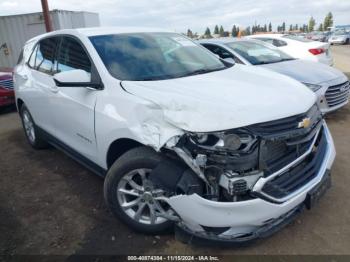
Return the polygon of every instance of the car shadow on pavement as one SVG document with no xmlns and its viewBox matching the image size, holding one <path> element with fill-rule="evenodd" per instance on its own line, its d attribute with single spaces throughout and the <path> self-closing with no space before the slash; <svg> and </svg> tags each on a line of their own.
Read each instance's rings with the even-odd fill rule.
<svg viewBox="0 0 350 262">
<path fill-rule="evenodd" d="M 0 115 L 8 114 L 16 111 L 16 107 L 15 105 L 11 105 L 11 106 L 0 107 Z"/>
</svg>

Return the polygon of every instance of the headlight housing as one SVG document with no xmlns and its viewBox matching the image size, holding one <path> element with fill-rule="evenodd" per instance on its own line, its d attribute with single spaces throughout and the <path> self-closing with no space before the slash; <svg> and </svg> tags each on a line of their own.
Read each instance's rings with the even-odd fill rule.
<svg viewBox="0 0 350 262">
<path fill-rule="evenodd" d="M 310 89 L 315 92 L 319 90 L 319 89 L 323 87 L 321 85 L 306 83 L 302 83 L 305 85 Z"/>
<path fill-rule="evenodd" d="M 255 143 L 257 139 L 252 135 L 248 133 L 244 132 L 234 132 L 229 132 L 199 133 L 193 133 L 189 134 L 190 140 L 191 142 L 200 147 L 205 149 L 216 150 L 241 151 L 245 152 L 249 150 L 251 146 Z"/>
</svg>

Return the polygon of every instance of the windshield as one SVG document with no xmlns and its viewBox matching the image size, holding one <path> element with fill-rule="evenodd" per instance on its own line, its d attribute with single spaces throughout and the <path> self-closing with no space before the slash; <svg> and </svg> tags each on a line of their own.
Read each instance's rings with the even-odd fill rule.
<svg viewBox="0 0 350 262">
<path fill-rule="evenodd" d="M 312 42 L 314 41 L 309 39 L 303 38 L 302 38 L 292 35 L 284 35 L 283 38 L 285 38 L 298 41 L 301 42 Z"/>
<path fill-rule="evenodd" d="M 128 34 L 103 35 L 90 37 L 91 41 L 111 75 L 120 80 L 143 81 L 169 79 L 210 72 L 224 69 L 228 67 L 213 55 L 187 38 L 175 33 L 132 33 Z"/>
<path fill-rule="evenodd" d="M 344 31 L 336 31 L 332 34 L 337 35 L 346 35 L 346 32 Z"/>
<path fill-rule="evenodd" d="M 226 45 L 249 62 L 254 65 L 265 64 L 280 62 L 289 60 L 293 60 L 293 58 L 282 52 L 277 49 L 271 48 L 259 43 L 246 41 L 238 41 L 236 42 L 226 43 Z"/>
</svg>

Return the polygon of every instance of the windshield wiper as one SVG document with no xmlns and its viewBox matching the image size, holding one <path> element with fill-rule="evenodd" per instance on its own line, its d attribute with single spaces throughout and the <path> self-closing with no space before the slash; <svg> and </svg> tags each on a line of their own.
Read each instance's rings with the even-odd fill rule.
<svg viewBox="0 0 350 262">
<path fill-rule="evenodd" d="M 295 60 L 295 58 L 286 58 L 282 59 L 273 61 L 261 61 L 257 63 L 257 65 L 261 65 L 268 64 L 277 63 L 286 61 Z"/>
<path fill-rule="evenodd" d="M 260 61 L 254 65 L 261 65 L 273 63 L 280 62 L 280 60 L 278 61 Z"/>
<path fill-rule="evenodd" d="M 288 61 L 295 60 L 295 58 L 285 58 L 280 61 Z"/>
<path fill-rule="evenodd" d="M 183 77 L 195 75 L 203 74 L 216 71 L 222 70 L 226 68 L 227 67 L 222 67 L 224 68 L 208 69 L 200 69 L 187 73 L 183 74 L 165 75 L 157 76 L 153 76 L 141 78 L 139 78 L 133 81 L 151 81 L 162 80 L 178 78 Z"/>
<path fill-rule="evenodd" d="M 191 76 L 196 75 L 203 74 L 211 72 L 218 71 L 225 69 L 227 67 L 221 67 L 223 68 L 209 69 L 201 69 L 195 70 L 191 72 L 187 73 L 181 76 L 183 77 L 187 76 Z"/>
</svg>

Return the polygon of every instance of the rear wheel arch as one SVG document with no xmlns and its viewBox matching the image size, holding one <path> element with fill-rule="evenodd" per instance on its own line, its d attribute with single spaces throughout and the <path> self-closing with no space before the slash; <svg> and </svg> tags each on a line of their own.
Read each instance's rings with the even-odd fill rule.
<svg viewBox="0 0 350 262">
<path fill-rule="evenodd" d="M 19 113 L 21 109 L 21 108 L 24 104 L 24 101 L 22 99 L 18 98 L 17 101 L 17 109 Z"/>
<path fill-rule="evenodd" d="M 134 148 L 143 146 L 145 145 L 135 140 L 127 138 L 121 138 L 116 140 L 111 143 L 108 149 L 106 158 L 106 162 L 108 169 L 109 169 L 118 158 L 128 151 Z"/>
</svg>

